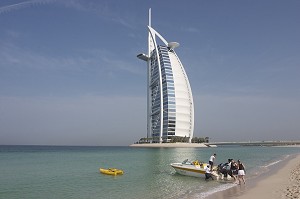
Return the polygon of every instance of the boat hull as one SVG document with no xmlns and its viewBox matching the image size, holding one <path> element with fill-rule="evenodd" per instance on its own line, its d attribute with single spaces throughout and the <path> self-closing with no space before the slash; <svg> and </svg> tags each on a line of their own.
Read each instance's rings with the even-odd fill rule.
<svg viewBox="0 0 300 199">
<path fill-rule="evenodd" d="M 124 172 L 122 170 L 113 168 L 106 169 L 102 168 L 99 168 L 99 170 L 102 174 L 111 175 L 122 175 Z"/>
<path fill-rule="evenodd" d="M 205 177 L 205 168 L 206 164 L 201 166 L 199 165 L 194 165 L 178 163 L 172 163 L 171 165 L 177 173 L 182 175 L 196 177 Z M 213 173 L 212 174 L 212 175 L 214 179 L 218 179 L 218 175 Z"/>
</svg>

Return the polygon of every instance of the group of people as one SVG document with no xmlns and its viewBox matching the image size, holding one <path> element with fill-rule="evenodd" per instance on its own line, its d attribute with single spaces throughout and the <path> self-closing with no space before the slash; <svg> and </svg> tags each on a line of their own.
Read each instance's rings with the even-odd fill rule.
<svg viewBox="0 0 300 199">
<path fill-rule="evenodd" d="M 242 181 L 245 185 L 245 166 L 239 159 L 236 163 L 233 159 L 228 159 L 228 162 L 223 164 L 219 164 L 218 167 L 218 172 L 223 174 L 226 179 L 229 174 L 233 179 L 234 179 L 235 183 L 241 184 Z M 216 158 L 216 154 L 214 154 L 210 157 L 209 162 L 205 170 L 205 179 L 208 180 L 209 178 L 213 179 L 211 172 L 212 172 L 214 163 Z"/>
</svg>

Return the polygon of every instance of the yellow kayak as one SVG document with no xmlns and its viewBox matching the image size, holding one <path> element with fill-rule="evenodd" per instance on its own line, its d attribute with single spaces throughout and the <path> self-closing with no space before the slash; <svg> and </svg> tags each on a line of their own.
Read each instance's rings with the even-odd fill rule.
<svg viewBox="0 0 300 199">
<path fill-rule="evenodd" d="M 124 173 L 123 170 L 118 169 L 114 168 L 107 168 L 109 169 L 100 168 L 99 171 L 104 174 L 109 175 L 122 175 Z"/>
</svg>

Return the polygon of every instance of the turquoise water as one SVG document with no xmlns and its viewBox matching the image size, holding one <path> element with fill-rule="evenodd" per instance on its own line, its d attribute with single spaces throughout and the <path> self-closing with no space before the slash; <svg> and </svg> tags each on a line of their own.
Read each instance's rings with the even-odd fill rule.
<svg viewBox="0 0 300 199">
<path fill-rule="evenodd" d="M 283 160 L 289 155 L 300 152 L 300 148 L 266 147 L 228 147 L 206 148 L 141 148 L 119 147 L 97 147 L 43 146 L 0 146 L 0 198 L 11 199 L 16 198 L 87 198 L 116 199 L 120 198 L 133 199 L 141 199 L 164 198 L 168 199 L 183 198 L 204 198 L 211 193 L 225 189 L 234 185 L 231 183 L 224 183 L 216 181 L 212 181 L 206 182 L 203 178 L 198 178 L 183 176 L 176 174 L 169 164 L 175 162 L 181 162 L 185 159 L 194 160 L 208 161 L 211 154 L 217 153 L 216 163 L 226 162 L 227 158 L 240 159 L 245 163 L 247 170 L 247 178 L 251 178 L 257 176 L 260 172 L 264 172 L 269 166 Z M 110 176 L 99 173 L 99 167 L 107 168 L 112 167 L 123 169 L 125 174 L 121 176 Z"/>
</svg>

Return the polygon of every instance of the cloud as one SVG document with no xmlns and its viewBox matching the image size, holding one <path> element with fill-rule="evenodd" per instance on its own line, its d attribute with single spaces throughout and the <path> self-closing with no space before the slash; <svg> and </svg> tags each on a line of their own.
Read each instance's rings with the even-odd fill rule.
<svg viewBox="0 0 300 199">
<path fill-rule="evenodd" d="M 6 35 L 10 38 L 16 39 L 20 37 L 21 35 L 21 33 L 14 30 L 6 30 L 4 31 Z"/>
<path fill-rule="evenodd" d="M 129 29 L 135 29 L 136 25 L 135 26 L 136 23 L 133 18 L 128 18 L 128 15 L 124 15 L 120 16 L 119 12 L 117 12 L 109 7 L 108 3 L 102 1 L 99 3 L 76 0 L 71 0 L 67 1 L 58 2 L 60 3 L 67 7 L 69 7 L 77 10 L 84 11 L 92 12 L 96 15 L 108 21 L 110 21 L 118 24 Z"/>
<path fill-rule="evenodd" d="M 192 27 L 187 27 L 189 28 L 182 28 L 182 30 L 187 32 L 194 33 L 200 33 L 200 30 L 196 28 Z"/>
<path fill-rule="evenodd" d="M 140 75 L 144 75 L 144 70 L 142 70 L 143 68 L 139 65 L 135 65 L 130 62 L 125 61 L 127 60 L 118 59 L 118 54 L 114 52 L 108 51 L 104 49 L 89 49 L 87 50 L 83 50 L 80 52 L 86 53 L 92 57 L 94 57 L 100 60 L 103 65 L 108 66 L 114 71 L 125 71 L 131 74 Z"/>
<path fill-rule="evenodd" d="M 16 11 L 22 9 L 29 8 L 35 6 L 51 4 L 53 3 L 63 5 L 64 7 L 86 12 L 93 13 L 98 16 L 99 16 L 103 19 L 119 24 L 124 27 L 134 30 L 136 25 L 135 19 L 128 19 L 130 18 L 125 19 L 124 16 L 122 16 L 118 15 L 118 12 L 112 11 L 108 4 L 104 2 L 96 2 L 98 3 L 76 0 L 66 0 L 62 1 L 54 0 L 30 0 L 28 1 L 24 1 L 19 3 L 11 4 L 0 7 L 0 15 L 6 13 Z"/>
<path fill-rule="evenodd" d="M 0 15 L 4 13 L 6 13 L 21 9 L 22 9 L 33 6 L 39 5 L 43 5 L 51 3 L 57 1 L 55 0 L 28 0 L 30 1 L 25 1 L 18 3 L 8 5 L 0 7 Z"/>
<path fill-rule="evenodd" d="M 0 42 L 0 68 L 6 68 L 11 71 L 17 72 L 34 70 L 35 71 L 45 71 L 52 72 L 65 71 L 79 73 L 98 73 L 104 75 L 107 73 L 119 71 L 124 71 L 130 74 L 137 75 L 144 75 L 142 68 L 129 62 L 125 60 L 120 59 L 116 54 L 104 49 L 100 50 L 98 49 L 78 50 L 80 55 L 75 54 L 61 57 L 57 57 L 43 54 L 39 52 L 35 52 L 21 47 L 11 42 Z"/>
</svg>

